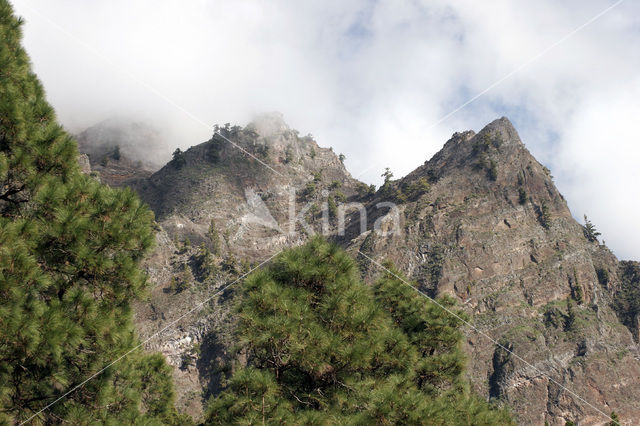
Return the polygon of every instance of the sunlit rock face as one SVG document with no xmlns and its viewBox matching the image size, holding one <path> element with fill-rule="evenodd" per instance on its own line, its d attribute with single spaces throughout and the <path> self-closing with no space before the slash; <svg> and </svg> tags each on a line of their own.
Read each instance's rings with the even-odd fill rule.
<svg viewBox="0 0 640 426">
<path fill-rule="evenodd" d="M 218 126 L 216 136 L 179 154 L 153 174 L 138 163 L 137 173 L 148 173 L 111 181 L 133 187 L 155 212 L 159 227 L 157 249 L 145 264 L 155 286 L 149 302 L 137 306 L 137 327 L 143 337 L 152 335 L 255 265 L 283 248 L 305 242 L 310 232 L 323 233 L 356 256 L 366 280 L 374 280 L 381 269 L 360 253 L 379 261 L 390 260 L 431 296 L 447 294 L 455 297 L 471 319 L 465 330 L 469 377 L 478 393 L 510 407 L 520 423 L 563 425 L 569 420 L 583 424 L 603 424 L 603 413 L 616 412 L 623 420 L 640 418 L 640 365 L 632 310 L 619 301 L 635 281 L 621 273 L 621 264 L 605 246 L 588 240 L 553 182 L 552 174 L 530 154 L 507 118 L 498 119 L 477 133 L 470 131 L 456 133 L 435 156 L 413 172 L 374 193 L 347 173 L 339 157 L 330 148 L 321 148 L 311 136 L 301 136 L 276 113 L 263 115 L 246 126 Z M 202 412 L 204 399 L 192 397 L 205 389 L 205 397 L 219 392 L 224 371 L 231 359 L 233 317 L 231 288 L 186 317 L 147 348 L 162 351 L 174 366 L 179 405 L 195 416 Z M 336 203 L 360 203 L 368 211 L 365 232 L 361 233 L 360 212 L 353 211 L 345 217 L 345 232 L 341 234 L 337 217 L 330 215 L 328 226 L 323 224 L 321 211 L 331 199 Z M 206 279 L 198 267 L 199 246 L 215 249 L 210 233 L 212 221 L 219 241 L 213 262 L 218 270 Z M 190 270 L 192 283 L 184 292 L 173 287 Z M 389 209 L 378 207 L 385 201 L 397 206 L 397 223 L 388 219 Z M 303 210 L 308 229 L 293 219 Z M 376 222 L 381 223 L 380 232 L 372 231 Z"/>
</svg>

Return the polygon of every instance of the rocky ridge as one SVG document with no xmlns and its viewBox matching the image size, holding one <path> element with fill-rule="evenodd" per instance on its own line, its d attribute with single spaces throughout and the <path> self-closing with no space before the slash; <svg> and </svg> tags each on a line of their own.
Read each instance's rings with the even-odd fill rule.
<svg viewBox="0 0 640 426">
<path fill-rule="evenodd" d="M 128 186 L 138 179 L 148 178 L 152 173 L 160 168 L 161 154 L 154 154 L 160 150 L 163 144 L 159 132 L 144 123 L 115 118 L 111 118 L 103 121 L 82 131 L 76 137 L 80 151 L 87 156 L 92 170 L 105 183 L 111 186 Z"/>
<path fill-rule="evenodd" d="M 162 351 L 176 368 L 174 375 L 182 408 L 197 416 L 207 396 L 216 393 L 230 365 L 233 287 L 217 295 L 218 290 L 283 247 L 303 243 L 309 233 L 323 230 L 322 210 L 330 210 L 328 234 L 358 257 L 365 277 L 372 280 L 380 271 L 360 253 L 379 261 L 390 260 L 432 296 L 447 294 L 455 296 L 471 317 L 472 326 L 466 329 L 470 379 L 479 393 L 511 407 L 520 423 L 561 425 L 570 420 L 586 424 L 603 424 L 605 414 L 615 410 L 623 420 L 640 418 L 640 363 L 637 351 L 637 308 L 619 301 L 634 283 L 633 273 L 622 275 L 620 263 L 606 247 L 588 238 L 583 227 L 572 216 L 549 171 L 532 157 L 507 118 L 496 120 L 477 133 L 469 131 L 454 134 L 438 154 L 404 178 L 389 182 L 376 192 L 351 177 L 332 150 L 319 147 L 312 137 L 301 137 L 276 114 L 264 116 L 244 128 L 225 126 L 206 142 L 174 155 L 174 159 L 151 176 L 127 181 L 155 211 L 159 227 L 157 250 L 145 263 L 154 285 L 149 302 L 137 306 L 137 325 L 143 338 L 163 329 L 172 319 L 187 315 L 147 348 Z M 385 235 L 371 231 L 374 223 L 389 213 L 375 206 L 384 201 L 393 201 L 398 207 L 400 233 Z M 358 202 L 368 210 L 366 233 L 361 233 L 359 213 L 347 215 L 345 236 L 338 233 L 335 205 Z M 188 313 L 204 301 L 204 309 Z"/>
<path fill-rule="evenodd" d="M 621 284 L 617 276 L 618 261 L 606 247 L 585 237 L 585 228 L 574 220 L 548 169 L 533 159 L 508 119 L 502 118 L 491 123 L 478 133 L 468 132 L 454 134 L 441 151 L 419 168 L 390 186 L 385 194 L 379 194 L 371 203 L 386 196 L 400 201 L 402 234 L 382 238 L 373 234 L 361 235 L 353 228 L 343 242 L 356 254 L 359 250 L 378 260 L 392 260 L 430 295 L 449 294 L 457 298 L 472 317 L 472 326 L 466 329 L 471 379 L 477 392 L 510 405 L 520 422 L 526 424 L 563 424 L 569 420 L 587 424 L 602 424 L 604 418 L 591 404 L 608 414 L 613 410 L 626 419 L 638 418 L 640 407 L 635 397 L 640 393 L 638 350 L 630 332 L 620 322 L 614 310 L 614 299 Z M 421 180 L 430 184 L 427 191 L 406 202 L 407 190 Z M 377 273 L 375 265 L 363 262 L 370 275 Z"/>
</svg>

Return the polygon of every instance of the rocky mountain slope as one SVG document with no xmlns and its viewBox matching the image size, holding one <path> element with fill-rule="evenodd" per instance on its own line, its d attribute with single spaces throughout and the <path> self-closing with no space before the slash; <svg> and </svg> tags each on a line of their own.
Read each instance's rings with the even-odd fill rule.
<svg viewBox="0 0 640 426">
<path fill-rule="evenodd" d="M 625 420 L 640 418 L 640 363 L 637 342 L 639 272 L 635 263 L 620 263 L 613 254 L 574 220 L 549 171 L 532 157 L 507 119 L 498 119 L 476 134 L 470 131 L 454 134 L 438 154 L 403 179 L 388 182 L 376 192 L 349 175 L 336 154 L 289 128 L 278 114 L 265 115 L 244 128 L 226 126 L 209 141 L 175 154 L 173 160 L 149 177 L 127 181 L 155 211 L 159 229 L 157 250 L 146 265 L 155 286 L 149 302 L 137 308 L 137 325 L 143 338 L 172 325 L 161 338 L 151 341 L 148 348 L 162 351 L 176 368 L 174 375 L 180 394 L 178 403 L 197 416 L 207 396 L 218 391 L 232 355 L 229 331 L 234 319 L 229 307 L 234 287 L 218 294 L 218 290 L 283 247 L 303 242 L 311 232 L 322 232 L 351 251 L 360 262 L 366 279 L 380 274 L 378 266 L 367 258 L 392 261 L 430 295 L 449 294 L 456 297 L 472 319 L 466 331 L 470 379 L 479 393 L 511 407 L 521 424 L 563 424 L 569 420 L 601 425 L 613 409 Z M 366 233 L 361 232 L 360 213 L 352 211 L 346 218 L 344 236 L 339 230 L 339 205 L 356 202 L 367 209 Z M 380 203 L 391 202 L 398 206 L 396 219 Z M 377 221 L 385 232 L 398 224 L 396 233 L 372 231 Z M 171 321 L 184 316 L 174 327 Z"/>
<path fill-rule="evenodd" d="M 613 409 L 625 419 L 639 418 L 640 408 L 637 398 L 640 392 L 638 348 L 629 330 L 621 324 L 614 310 L 616 296 L 621 284 L 617 275 L 618 261 L 606 247 L 586 237 L 584 228 L 573 219 L 565 201 L 554 185 L 549 171 L 536 161 L 527 150 L 509 121 L 503 118 L 492 122 L 479 133 L 467 132 L 455 134 L 438 154 L 416 170 L 379 193 L 371 204 L 390 196 L 399 202 L 402 233 L 386 237 L 369 234 L 362 235 L 354 228 L 344 241 L 356 255 L 359 250 L 380 261 L 390 259 L 433 296 L 445 293 L 455 296 L 472 316 L 472 326 L 467 329 L 470 375 L 479 393 L 508 403 L 523 424 L 562 424 L 569 419 L 583 424 L 601 424 L 604 418 L 592 405 L 609 414 Z M 419 194 L 409 193 L 419 180 L 430 182 L 429 190 Z M 377 273 L 377 266 L 363 262 L 371 275 Z M 513 355 L 501 348 L 497 343 L 513 351 Z"/>
<path fill-rule="evenodd" d="M 158 131 L 146 124 L 117 118 L 111 118 L 94 125 L 79 133 L 76 137 L 80 151 L 88 156 L 92 171 L 99 175 L 103 182 L 112 186 L 125 186 L 136 180 L 149 177 L 152 173 L 160 168 L 162 154 L 158 154 L 164 143 Z"/>
<path fill-rule="evenodd" d="M 177 152 L 169 163 L 148 178 L 128 182 L 154 210 L 159 228 L 156 253 L 147 261 L 147 269 L 156 286 L 152 292 L 150 303 L 138 307 L 137 315 L 140 334 L 143 338 L 161 330 L 175 318 L 183 316 L 195 306 L 205 301 L 220 288 L 283 248 L 304 242 L 309 232 L 322 232 L 321 205 L 331 198 L 333 204 L 360 198 L 359 192 L 366 196 L 370 189 L 352 178 L 338 157 L 331 149 L 319 147 L 310 136 L 301 137 L 286 125 L 280 114 L 265 114 L 244 128 L 227 126 L 219 129 L 212 139 L 182 152 Z M 230 319 L 228 297 L 233 294 L 224 292 L 223 303 L 213 302 L 192 315 L 188 315 L 160 339 L 150 342 L 149 349 L 162 351 L 176 368 L 174 376 L 179 392 L 178 401 L 190 414 L 198 416 L 206 399 L 219 389 L 219 383 L 228 365 L 232 342 L 229 335 Z"/>
</svg>

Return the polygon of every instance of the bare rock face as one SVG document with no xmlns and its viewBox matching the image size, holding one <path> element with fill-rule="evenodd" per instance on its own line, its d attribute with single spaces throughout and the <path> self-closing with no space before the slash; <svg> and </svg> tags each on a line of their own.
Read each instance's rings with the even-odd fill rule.
<svg viewBox="0 0 640 426">
<path fill-rule="evenodd" d="M 111 186 L 130 186 L 135 180 L 147 178 L 160 167 L 159 162 L 163 156 L 161 152 L 167 150 L 160 134 L 153 128 L 145 124 L 116 118 L 112 118 L 99 123 L 85 130 L 76 136 L 78 143 L 79 150 L 87 156 L 90 162 L 91 169 L 98 174 L 103 182 Z"/>
<path fill-rule="evenodd" d="M 640 291 L 640 268 L 633 262 L 619 262 L 606 247 L 585 237 L 585 229 L 574 220 L 548 169 L 534 159 L 507 118 L 497 119 L 479 132 L 456 133 L 432 159 L 402 179 L 386 184 L 376 192 L 351 177 L 333 151 L 290 129 L 278 114 L 267 114 L 243 128 L 238 126 L 218 128 L 212 139 L 175 155 L 172 161 L 150 176 L 126 180 L 154 210 L 159 226 L 157 250 L 145 263 L 154 287 L 149 301 L 136 308 L 136 324 L 143 339 L 167 328 L 159 339 L 149 342 L 148 350 L 160 350 L 174 367 L 179 407 L 198 417 L 207 398 L 221 390 L 221 380 L 232 368 L 233 283 L 251 268 L 283 248 L 304 242 L 310 233 L 325 230 L 359 260 L 365 279 L 374 280 L 381 270 L 361 253 L 381 262 L 389 259 L 431 296 L 451 294 L 471 316 L 466 330 L 469 378 L 478 393 L 510 407 L 520 423 L 561 425 L 570 420 L 580 424 L 602 424 L 607 420 L 602 413 L 616 412 L 623 421 L 640 418 L 640 357 L 637 344 Z M 338 233 L 336 204 L 361 202 L 368 212 L 366 232 L 362 233 L 359 212 L 346 217 L 346 234 Z M 399 233 L 373 232 L 375 222 L 383 223 L 381 231 L 390 230 L 388 210 L 377 208 L 382 201 L 397 204 Z M 324 224 L 321 210 L 333 210 Z"/>
<path fill-rule="evenodd" d="M 90 174 L 92 170 L 91 169 L 90 161 L 88 155 L 82 153 L 78 155 L 78 163 L 80 167 L 81 172 L 84 174 Z"/>
<path fill-rule="evenodd" d="M 283 248 L 304 242 L 309 232 L 319 232 L 321 228 L 320 206 L 329 199 L 346 201 L 357 197 L 357 181 L 352 178 L 332 150 L 319 147 L 311 137 L 301 137 L 287 126 L 279 115 L 270 114 L 260 117 L 242 129 L 238 126 L 218 128 L 210 140 L 182 152 L 178 151 L 170 162 L 148 178 L 127 181 L 154 210 L 158 224 L 157 249 L 144 264 L 154 285 L 149 302 L 136 307 L 136 322 L 139 333 L 143 339 L 162 331 L 162 337 L 149 342 L 146 349 L 161 351 L 173 367 L 179 407 L 197 418 L 201 415 L 207 399 L 221 390 L 221 381 L 231 368 L 233 315 L 231 311 L 234 288 L 224 289 L 249 270 Z M 163 331 L 175 318 L 183 318 Z"/>
<path fill-rule="evenodd" d="M 607 248 L 586 238 L 583 227 L 574 220 L 563 198 L 554 185 L 549 171 L 532 157 L 507 119 L 503 118 L 491 123 L 479 133 L 467 132 L 455 134 L 432 159 L 404 178 L 390 185 L 386 195 L 379 193 L 373 203 L 386 196 L 400 202 L 402 233 L 384 238 L 373 234 L 363 240 L 354 228 L 344 241 L 354 253 L 361 251 L 378 260 L 392 260 L 430 295 L 448 294 L 457 298 L 473 318 L 466 330 L 470 377 L 477 392 L 511 406 L 517 418 L 523 424 L 563 424 L 569 420 L 587 424 L 602 424 L 613 409 L 624 419 L 640 418 L 640 390 L 638 349 L 628 329 L 620 323 L 613 308 L 616 289 L 620 284 L 616 273 L 618 261 Z M 429 182 L 430 190 L 414 193 L 416 182 Z M 374 264 L 363 262 L 371 277 L 378 273 Z M 603 270 L 609 280 L 602 281 Z"/>
<path fill-rule="evenodd" d="M 188 238 L 197 245 L 206 240 L 206 234 L 212 221 L 221 235 L 225 250 L 250 261 L 262 259 L 274 250 L 304 241 L 306 234 L 301 227 L 316 224 L 322 204 L 328 198 L 345 201 L 356 198 L 358 182 L 350 176 L 339 159 L 331 149 L 319 147 L 310 136 L 301 137 L 287 126 L 279 115 L 269 114 L 258 118 L 244 128 L 237 126 L 218 129 L 210 140 L 179 153 L 165 166 L 148 179 L 138 181 L 133 186 L 154 211 L 158 221 L 174 238 L 183 239 Z"/>
</svg>

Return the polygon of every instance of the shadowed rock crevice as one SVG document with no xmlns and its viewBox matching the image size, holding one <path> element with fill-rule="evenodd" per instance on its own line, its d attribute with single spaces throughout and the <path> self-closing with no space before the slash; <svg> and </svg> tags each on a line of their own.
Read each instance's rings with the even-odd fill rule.
<svg viewBox="0 0 640 426">
<path fill-rule="evenodd" d="M 327 236 L 347 249 L 358 261 L 363 278 L 369 282 L 381 273 L 377 265 L 358 252 L 364 253 L 378 262 L 391 261 L 429 296 L 452 295 L 471 317 L 475 328 L 516 350 L 518 355 L 544 373 L 535 372 L 471 328 L 466 329 L 469 379 L 477 393 L 508 404 L 522 424 L 564 424 L 564 420 L 578 420 L 583 424 L 601 424 L 602 415 L 551 381 L 556 381 L 607 413 L 614 410 L 624 419 L 640 418 L 640 365 L 638 353 L 638 265 L 632 262 L 619 262 L 604 244 L 586 239 L 583 226 L 574 219 L 549 170 L 532 156 L 507 118 L 499 118 L 480 130 L 455 133 L 439 152 L 414 171 L 375 190 L 351 177 L 333 150 L 320 147 L 310 135 L 303 137 L 284 123 L 281 116 L 271 114 L 245 127 L 225 126 L 218 130 L 257 158 L 252 158 L 217 136 L 182 153 L 151 176 L 129 183 L 155 211 L 162 237 L 147 267 L 158 288 L 167 288 L 178 264 L 196 255 L 201 243 L 211 249 L 210 226 L 214 222 L 220 248 L 213 261 L 220 272 L 208 287 L 198 283 L 180 294 L 155 292 L 150 300 L 157 312 L 164 312 L 167 319 L 189 307 L 218 287 L 284 247 L 303 243 L 309 236 L 299 222 L 289 234 L 289 195 L 294 188 L 296 213 L 313 203 L 305 216 L 314 233 L 322 230 L 319 210 L 324 203 L 359 202 L 367 209 L 367 232 L 361 233 L 359 212 L 347 214 L 345 235 L 338 235 L 334 213 Z M 188 401 L 187 392 L 218 393 L 221 382 L 213 377 L 209 367 L 223 354 L 231 353 L 228 341 L 207 335 L 213 330 L 218 334 L 234 322 L 229 300 L 214 304 L 191 319 L 193 324 L 173 333 L 175 342 L 187 336 L 201 345 L 196 367 L 176 374 L 184 385 L 182 401 Z M 369 230 L 389 212 L 376 206 L 382 202 L 392 202 L 398 206 L 400 234 L 382 235 Z M 148 307 L 139 307 L 138 326 L 143 337 L 159 326 L 144 313 Z M 256 221 L 256 203 L 263 204 L 278 226 L 267 226 L 271 221 Z M 170 359 L 179 350 L 178 346 L 166 350 Z M 248 202 L 247 193 L 255 194 L 256 201 Z"/>
</svg>

